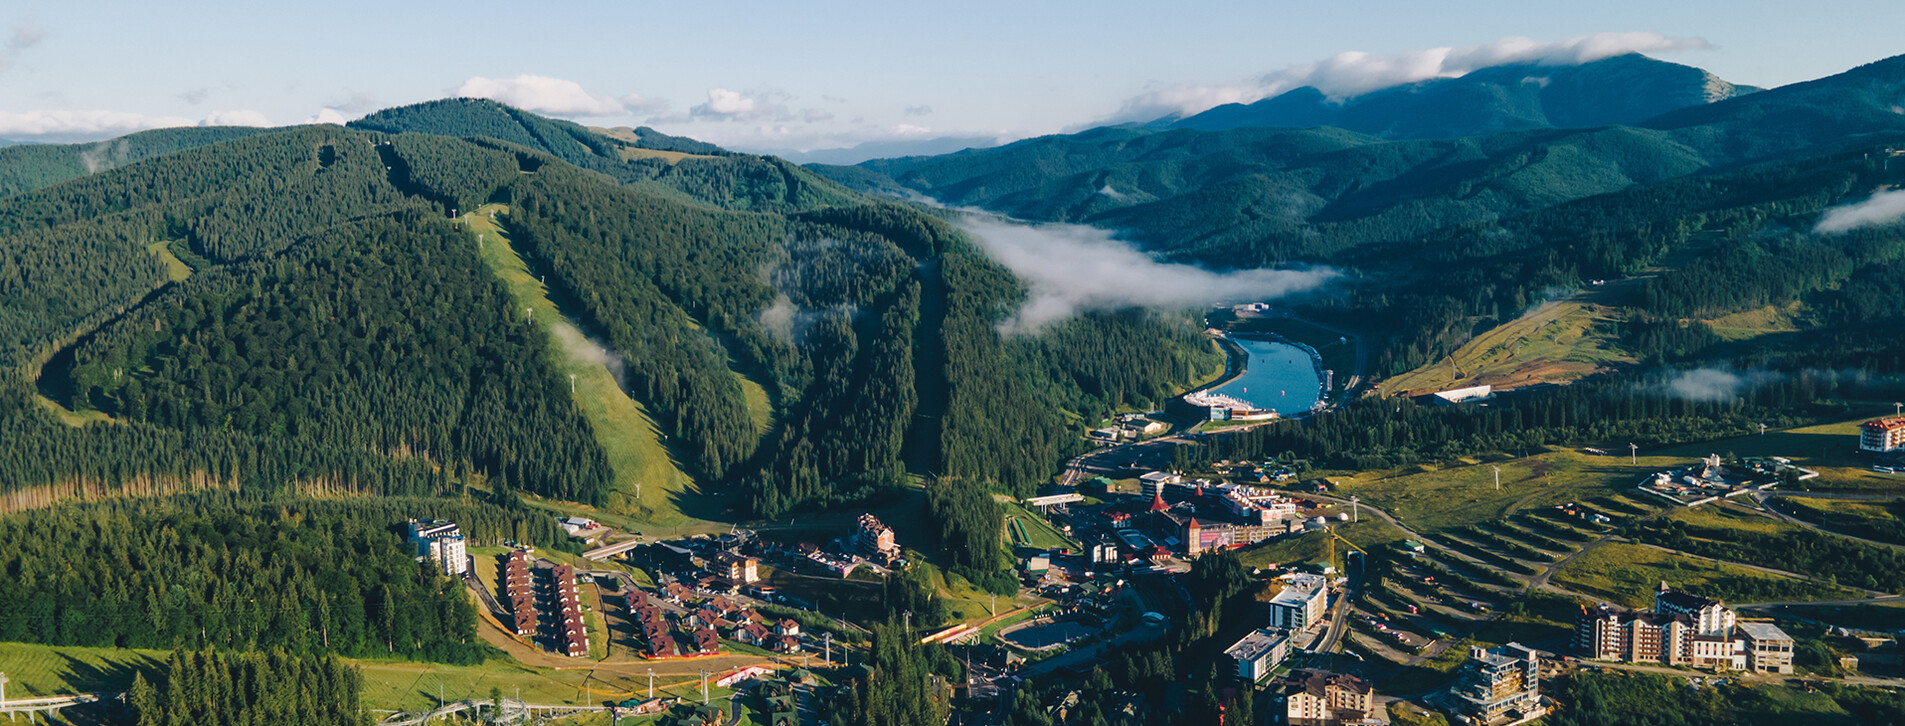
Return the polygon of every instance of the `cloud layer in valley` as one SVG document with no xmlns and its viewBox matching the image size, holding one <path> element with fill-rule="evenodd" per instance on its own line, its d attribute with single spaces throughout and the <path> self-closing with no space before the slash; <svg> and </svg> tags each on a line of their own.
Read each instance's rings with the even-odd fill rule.
<svg viewBox="0 0 1905 726">
<path fill-rule="evenodd" d="M 984 214 L 966 214 L 957 224 L 975 238 L 991 256 L 1029 284 L 1031 296 L 1015 316 L 1001 327 L 1010 332 L 1027 332 L 1082 312 L 1138 307 L 1157 309 L 1181 309 L 1228 301 L 1261 301 L 1311 291 L 1340 275 L 1332 269 L 1261 269 L 1219 272 L 1192 265 L 1162 263 L 1101 229 L 1078 225 L 1058 224 L 1033 225 L 1014 223 Z"/>
<path fill-rule="evenodd" d="M 561 116 L 613 116 L 649 114 L 662 110 L 667 102 L 634 94 L 617 97 L 589 92 L 575 81 L 531 74 L 523 74 L 510 78 L 471 77 L 451 92 L 453 96 L 489 99 L 537 113 Z"/>
<path fill-rule="evenodd" d="M 1698 368 L 1674 373 L 1653 388 L 1654 392 L 1661 395 L 1695 401 L 1714 402 L 1731 400 L 1757 387 L 1779 381 L 1782 375 L 1765 371 L 1737 371 L 1714 368 Z"/>
<path fill-rule="evenodd" d="M 1832 208 L 1826 211 L 1814 228 L 1814 232 L 1820 234 L 1837 234 L 1864 227 L 1888 225 L 1905 218 L 1905 190 L 1879 191 L 1866 200 Z"/>
<path fill-rule="evenodd" d="M 1492 43 L 1459 47 L 1447 46 L 1384 55 L 1351 50 L 1314 63 L 1293 66 L 1275 71 L 1243 84 L 1223 85 L 1179 85 L 1153 91 L 1128 100 L 1111 120 L 1116 121 L 1146 121 L 1170 115 L 1188 116 L 1227 103 L 1249 103 L 1305 86 L 1315 87 L 1331 98 L 1339 100 L 1390 87 L 1429 79 L 1458 77 L 1479 69 L 1506 64 L 1531 64 L 1553 66 L 1578 65 L 1628 53 L 1658 53 L 1711 47 L 1705 39 L 1670 37 L 1650 32 L 1620 32 L 1585 35 L 1557 41 L 1539 41 L 1522 37 L 1508 37 Z"/>
</svg>

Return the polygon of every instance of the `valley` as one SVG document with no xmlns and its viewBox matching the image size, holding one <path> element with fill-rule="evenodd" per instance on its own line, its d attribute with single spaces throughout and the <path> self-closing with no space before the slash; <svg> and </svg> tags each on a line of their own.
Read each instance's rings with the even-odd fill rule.
<svg viewBox="0 0 1905 726">
<path fill-rule="evenodd" d="M 346 124 L 146 130 L 111 141 L 0 148 L 0 601 L 0 709 L 74 722 L 369 723 L 488 722 L 1062 726 L 1267 723 L 1311 689 L 1370 699 L 1354 712 L 1391 723 L 1618 723 L 1614 703 L 1668 703 L 1650 723 L 1883 722 L 1897 711 L 1905 523 L 1905 218 L 1895 213 L 1905 56 L 1770 90 L 1632 53 L 1562 64 L 1505 63 L 1340 98 L 1306 85 L 1238 104 L 943 154 L 806 167 L 640 126 L 592 126 L 468 94 L 371 112 Z M 688 119 L 795 113 L 712 94 Z M 1527 687 L 1478 716 L 1477 681 L 1513 670 Z M 579 95 L 574 103 L 623 109 L 641 100 Z"/>
</svg>

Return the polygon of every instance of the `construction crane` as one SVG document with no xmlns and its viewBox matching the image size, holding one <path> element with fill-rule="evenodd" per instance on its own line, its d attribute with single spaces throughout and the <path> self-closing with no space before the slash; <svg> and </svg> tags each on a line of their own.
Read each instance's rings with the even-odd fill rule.
<svg viewBox="0 0 1905 726">
<path fill-rule="evenodd" d="M 1334 527 L 1325 525 L 1327 553 L 1326 564 L 1332 568 L 1336 568 L 1336 550 L 1335 543 L 1339 540 L 1361 554 L 1368 556 L 1368 552 L 1336 532 Z M 1345 568 L 1335 569 L 1338 573 L 1346 572 L 1346 565 Z"/>
</svg>

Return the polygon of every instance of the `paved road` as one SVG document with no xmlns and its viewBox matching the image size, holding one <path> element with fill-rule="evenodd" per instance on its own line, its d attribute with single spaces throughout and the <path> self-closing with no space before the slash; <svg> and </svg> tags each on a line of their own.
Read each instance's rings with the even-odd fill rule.
<svg viewBox="0 0 1905 726">
<path fill-rule="evenodd" d="M 1818 601 L 1790 601 L 1734 604 L 1735 609 L 1771 609 L 1792 606 L 1847 606 L 1890 603 L 1905 603 L 1905 595 L 1887 595 L 1878 597 L 1844 600 Z"/>
<path fill-rule="evenodd" d="M 1863 494 L 1807 491 L 1803 490 L 1784 490 L 1775 489 L 1761 491 L 1758 496 L 1769 497 L 1815 498 L 1824 499 L 1874 501 L 1889 501 L 1897 499 L 1905 495 L 1899 494 Z"/>
</svg>

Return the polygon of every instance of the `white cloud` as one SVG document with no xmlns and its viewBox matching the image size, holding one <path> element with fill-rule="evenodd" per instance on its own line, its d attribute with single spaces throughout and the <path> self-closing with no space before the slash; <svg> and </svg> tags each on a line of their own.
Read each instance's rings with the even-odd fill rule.
<svg viewBox="0 0 1905 726">
<path fill-rule="evenodd" d="M 327 124 L 344 125 L 350 120 L 345 114 L 336 109 L 327 107 L 322 109 L 313 116 L 303 121 L 304 124 Z"/>
<path fill-rule="evenodd" d="M 152 129 L 189 126 L 256 126 L 267 127 L 273 125 L 262 113 L 250 110 L 217 110 L 198 120 L 181 116 L 153 115 L 131 112 L 90 109 L 38 109 L 18 112 L 0 110 L 0 138 L 48 143 L 61 143 L 99 140 Z"/>
<path fill-rule="evenodd" d="M 574 81 L 530 74 L 525 74 L 510 78 L 496 79 L 472 76 L 452 92 L 453 96 L 489 99 L 534 112 L 558 116 L 616 116 L 649 114 L 659 111 L 666 105 L 666 101 L 645 98 L 635 94 L 618 97 L 591 93 Z"/>
<path fill-rule="evenodd" d="M 743 92 L 722 88 L 714 88 L 707 91 L 708 100 L 691 108 L 689 112 L 694 119 L 750 122 L 761 121 L 787 121 L 795 118 L 783 101 L 785 94 L 775 91 Z"/>
<path fill-rule="evenodd" d="M 1905 217 L 1905 190 L 1879 191 L 1867 199 L 1856 203 L 1835 207 L 1827 210 L 1813 229 L 1819 234 L 1837 234 L 1863 227 L 1888 225 Z"/>
<path fill-rule="evenodd" d="M 17 50 L 31 47 L 38 44 L 46 37 L 47 33 L 44 28 L 31 21 L 27 21 L 16 24 L 9 40 L 6 44 L 8 48 Z"/>
<path fill-rule="evenodd" d="M 902 113 L 907 116 L 923 116 L 933 114 L 933 108 L 929 105 L 918 105 L 905 108 Z"/>
<path fill-rule="evenodd" d="M 231 126 L 254 127 L 269 127 L 274 125 L 262 113 L 251 110 L 214 110 L 197 124 L 201 126 Z"/>
<path fill-rule="evenodd" d="M 45 29 L 33 22 L 27 21 L 16 24 L 8 40 L 0 46 L 0 73 L 8 70 L 14 63 L 19 51 L 30 48 L 40 43 L 47 36 Z"/>
<path fill-rule="evenodd" d="M 101 110 L 32 110 L 22 112 L 0 111 L 0 137 L 23 139 L 34 137 L 46 137 L 54 139 L 89 138 L 94 139 L 120 135 L 154 128 L 195 125 L 196 121 L 185 117 L 157 116 L 128 112 Z"/>
<path fill-rule="evenodd" d="M 1352 50 L 1315 63 L 1298 65 L 1268 73 L 1248 83 L 1229 85 L 1180 85 L 1149 92 L 1128 100 L 1113 117 L 1113 121 L 1146 121 L 1168 115 L 1191 115 L 1225 103 L 1249 103 L 1303 86 L 1314 86 L 1333 99 L 1339 100 L 1390 87 L 1429 79 L 1458 77 L 1482 68 L 1512 64 L 1555 66 L 1578 65 L 1628 53 L 1659 53 L 1711 47 L 1705 39 L 1668 37 L 1651 31 L 1590 34 L 1557 41 L 1541 41 L 1520 37 L 1504 38 L 1493 43 L 1459 47 L 1440 47 L 1383 55 Z"/>
<path fill-rule="evenodd" d="M 1225 301 L 1264 301 L 1313 290 L 1340 275 L 1332 269 L 1259 269 L 1219 272 L 1192 265 L 1161 263 L 1102 229 L 1068 224 L 1019 225 L 986 214 L 967 214 L 955 222 L 976 239 L 992 258 L 1009 268 L 1030 286 L 1030 298 L 1002 328 L 1009 332 L 1027 332 L 1082 312 L 1138 307 L 1157 309 L 1185 309 Z"/>
<path fill-rule="evenodd" d="M 832 120 L 836 116 L 831 112 L 817 108 L 809 108 L 802 111 L 803 122 L 814 123 Z"/>
</svg>

